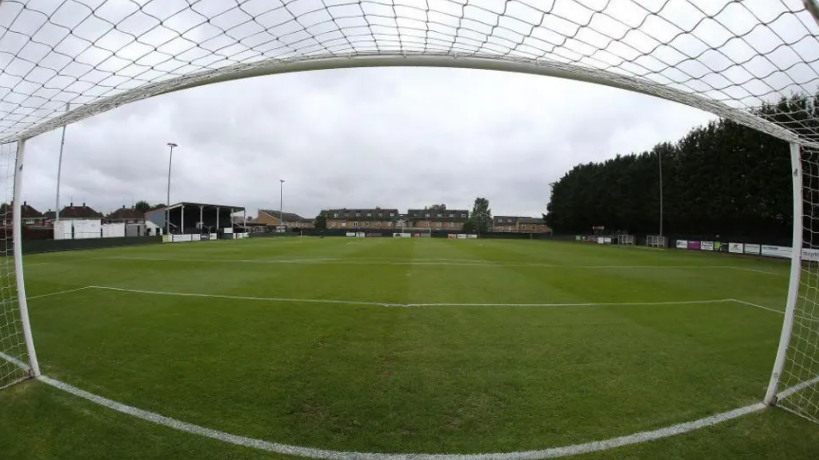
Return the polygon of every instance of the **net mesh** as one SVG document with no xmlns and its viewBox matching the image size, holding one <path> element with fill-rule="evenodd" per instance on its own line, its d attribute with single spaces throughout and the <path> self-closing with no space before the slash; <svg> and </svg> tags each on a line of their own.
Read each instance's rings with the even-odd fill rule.
<svg viewBox="0 0 819 460">
<path fill-rule="evenodd" d="M 130 102 L 181 89 L 234 78 L 320 68 L 411 63 L 502 69 L 574 78 L 642 92 L 699 108 L 806 147 L 806 190 L 816 190 L 815 148 L 819 148 L 819 125 L 814 102 L 819 80 L 818 9 L 814 0 L 140 0 L 7 0 L 0 2 L 0 143 L 28 138 Z M 816 376 L 819 371 L 817 362 L 819 269 L 814 262 L 806 262 L 792 341 L 781 388 L 783 405 L 816 421 L 817 415 Z M 4 258 L 2 277 L 3 310 L 0 319 L 0 350 L 16 360 L 22 356 L 19 322 L 15 308 L 11 257 Z M 22 375 L 7 360 L 0 364 L 0 385 Z M 3 146 L 4 179 L 11 178 L 11 147 Z M 812 222 L 817 198 L 807 192 L 805 220 Z M 9 253 L 9 228 L 5 228 L 5 251 Z M 805 245 L 813 245 L 811 229 Z"/>
<path fill-rule="evenodd" d="M 802 244 L 803 252 L 798 295 L 794 310 L 794 316 L 789 344 L 784 365 L 779 384 L 779 406 L 819 423 L 819 335 L 819 224 L 819 159 L 819 150 L 811 148 L 803 148 L 801 153 L 803 202 L 803 240 Z"/>
<path fill-rule="evenodd" d="M 246 0 L 4 0 L 0 7 L 0 139 L 26 138 L 134 100 L 236 75 L 292 71 L 308 61 L 361 59 L 370 56 L 479 58 L 498 62 L 515 63 L 532 71 L 559 73 L 641 91 L 699 107 L 789 140 L 817 141 L 817 132 L 797 117 L 784 117 L 773 122 L 748 111 L 788 93 L 814 93 L 818 76 L 817 24 L 801 0 Z M 74 109 L 60 118 L 66 103 Z"/>
<path fill-rule="evenodd" d="M 14 184 L 16 153 L 16 143 L 0 144 L 0 191 L 4 191 L 4 200 L 0 207 L 2 242 L 0 258 L 0 388 L 6 387 L 27 377 L 27 354 L 17 299 L 15 268 L 13 254 L 12 208 Z"/>
</svg>

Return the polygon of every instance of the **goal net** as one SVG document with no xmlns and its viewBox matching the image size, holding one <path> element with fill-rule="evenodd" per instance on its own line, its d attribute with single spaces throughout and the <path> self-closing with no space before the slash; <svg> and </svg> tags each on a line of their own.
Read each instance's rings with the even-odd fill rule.
<svg viewBox="0 0 819 460">
<path fill-rule="evenodd" d="M 14 185 L 17 151 L 17 142 L 0 144 L 0 189 L 4 194 L 3 202 L 0 206 L 0 217 L 2 217 L 2 242 L 0 260 L 0 388 L 4 388 L 29 377 L 29 357 L 27 352 L 24 327 L 18 296 L 14 252 L 14 240 L 15 236 L 14 225 Z"/>
<path fill-rule="evenodd" d="M 7 0 L 0 2 L 0 144 L 9 145 L 135 101 L 188 88 L 247 77 L 321 69 L 373 66 L 441 66 L 510 71 L 585 81 L 646 94 L 694 107 L 758 130 L 802 149 L 805 166 L 805 206 L 798 212 L 807 224 L 804 241 L 808 250 L 814 247 L 812 223 L 816 214 L 814 153 L 819 146 L 819 123 L 814 96 L 819 93 L 819 8 L 814 0 L 230 0 L 173 1 L 169 0 Z M 817 266 L 796 253 L 780 349 L 770 387 L 779 392 L 781 406 L 816 421 L 816 375 L 819 371 L 816 313 Z M 20 326 L 26 324 L 23 297 L 15 301 L 13 284 L 16 274 L 7 256 L 0 290 L 4 295 L 0 332 L 0 349 L 14 359 L 26 358 L 20 345 Z M 2 382 L 14 381 L 22 375 L 4 359 Z M 802 240 L 800 221 L 796 219 L 796 244 Z M 5 228 L 6 253 L 10 255 L 9 230 Z M 655 246 L 666 247 L 663 240 L 655 240 Z"/>
<path fill-rule="evenodd" d="M 656 248 L 667 248 L 667 239 L 665 236 L 653 235 L 648 235 L 646 239 L 646 246 Z"/>
</svg>

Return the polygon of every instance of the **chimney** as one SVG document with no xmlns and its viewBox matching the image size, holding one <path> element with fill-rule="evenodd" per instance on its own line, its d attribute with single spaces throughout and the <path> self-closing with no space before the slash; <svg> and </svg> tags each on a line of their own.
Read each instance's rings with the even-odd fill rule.
<svg viewBox="0 0 819 460">
<path fill-rule="evenodd" d="M 24 201 L 23 206 L 27 206 L 27 201 Z"/>
<path fill-rule="evenodd" d="M 70 207 L 73 207 L 73 202 L 70 202 Z"/>
<path fill-rule="evenodd" d="M 86 207 L 86 203 L 84 202 L 83 201 L 82 207 L 85 208 Z"/>
</svg>

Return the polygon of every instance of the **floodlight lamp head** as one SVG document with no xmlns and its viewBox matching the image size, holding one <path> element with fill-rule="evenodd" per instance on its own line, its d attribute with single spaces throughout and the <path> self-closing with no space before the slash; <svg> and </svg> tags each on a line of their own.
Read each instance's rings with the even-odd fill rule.
<svg viewBox="0 0 819 460">
<path fill-rule="evenodd" d="M 178 146 L 176 143 L 170 142 L 166 144 L 168 145 L 168 146 L 172 148 L 174 148 Z"/>
</svg>

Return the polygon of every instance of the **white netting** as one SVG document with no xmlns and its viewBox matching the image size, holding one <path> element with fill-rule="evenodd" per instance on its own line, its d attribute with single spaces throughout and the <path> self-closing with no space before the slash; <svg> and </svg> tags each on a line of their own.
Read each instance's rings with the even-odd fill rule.
<svg viewBox="0 0 819 460">
<path fill-rule="evenodd" d="M 697 107 L 806 147 L 819 147 L 819 125 L 814 102 L 819 78 L 818 9 L 812 0 L 234 0 L 0 0 L 0 142 L 30 137 L 130 102 L 184 88 L 242 77 L 315 69 L 378 65 L 417 65 L 467 67 L 517 71 L 579 79 L 642 92 Z M 782 399 L 787 406 L 816 420 L 816 386 L 798 387 L 814 380 L 817 370 L 817 330 L 814 312 L 817 271 L 807 268 L 783 388 L 801 388 Z M 3 271 L 4 309 L 13 304 L 13 278 Z M 14 317 L 11 327 L 4 337 L 20 337 Z M 11 351 L 20 352 L 17 338 Z M 72 110 L 62 115 L 66 102 Z"/>
<path fill-rule="evenodd" d="M 0 144 L 0 190 L 3 194 L 3 202 L 0 206 L 0 231 L 2 238 L 0 245 L 0 388 L 3 388 L 27 377 L 26 364 L 28 360 L 17 298 L 15 270 L 13 251 L 12 210 L 16 154 L 16 143 Z"/>
<path fill-rule="evenodd" d="M 819 422 L 819 333 L 819 217 L 819 150 L 802 148 L 802 156 L 803 204 L 803 252 L 799 291 L 794 310 L 794 316 L 791 334 L 785 362 L 779 382 L 779 405 L 815 422 Z"/>
<path fill-rule="evenodd" d="M 247 75 L 355 65 L 385 65 L 383 58 L 393 57 L 392 66 L 407 58 L 457 57 L 445 64 L 430 59 L 428 64 L 506 68 L 591 80 L 645 92 L 699 107 L 789 140 L 816 141 L 817 132 L 799 117 L 784 117 L 771 124 L 747 112 L 786 94 L 816 92 L 818 49 L 816 45 L 817 24 L 799 0 L 246 0 L 4 0 L 0 6 L 0 139 L 26 138 L 128 102 L 185 87 Z M 58 118 L 69 101 L 73 111 Z M 366 60 L 375 56 L 383 59 L 377 63 Z"/>
</svg>

